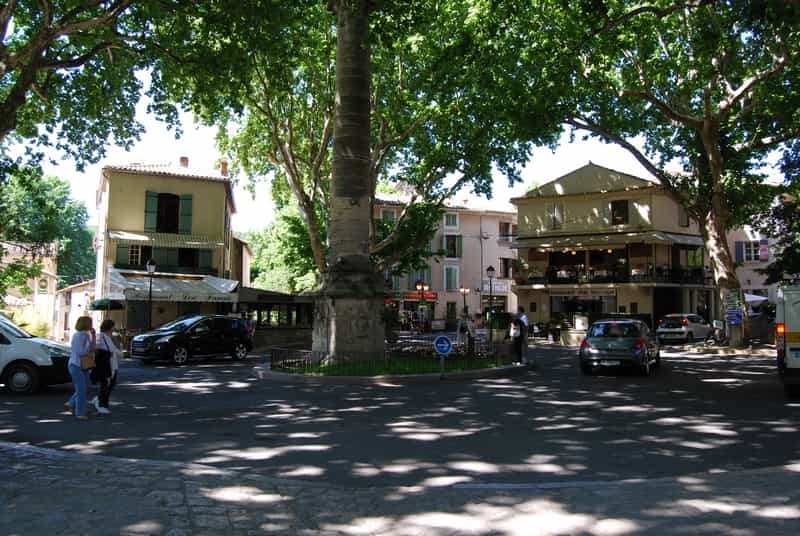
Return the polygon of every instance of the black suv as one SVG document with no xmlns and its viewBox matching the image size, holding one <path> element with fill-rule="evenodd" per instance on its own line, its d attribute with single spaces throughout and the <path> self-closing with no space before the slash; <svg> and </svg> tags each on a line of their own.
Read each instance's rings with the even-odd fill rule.
<svg viewBox="0 0 800 536">
<path fill-rule="evenodd" d="M 246 323 L 243 319 L 214 315 L 195 315 L 177 319 L 161 326 L 152 331 L 133 337 L 130 348 L 131 356 L 146 362 L 162 359 L 170 359 L 174 365 L 185 365 L 190 358 L 224 355 L 230 355 L 235 359 L 243 359 L 252 348 L 252 344 Z"/>
</svg>

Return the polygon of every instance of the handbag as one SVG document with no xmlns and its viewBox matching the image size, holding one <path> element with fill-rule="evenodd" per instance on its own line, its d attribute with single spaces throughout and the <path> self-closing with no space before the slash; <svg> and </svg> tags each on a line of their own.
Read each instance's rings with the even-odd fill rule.
<svg viewBox="0 0 800 536">
<path fill-rule="evenodd" d="M 94 352 L 91 351 L 87 353 L 80 356 L 80 367 L 83 369 L 93 369 L 96 365 Z"/>
</svg>

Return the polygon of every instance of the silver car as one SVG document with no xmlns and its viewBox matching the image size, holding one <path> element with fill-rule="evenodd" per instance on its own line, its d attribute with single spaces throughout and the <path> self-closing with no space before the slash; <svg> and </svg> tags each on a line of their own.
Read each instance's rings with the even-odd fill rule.
<svg viewBox="0 0 800 536">
<path fill-rule="evenodd" d="M 608 367 L 625 368 L 633 368 L 645 376 L 650 376 L 652 366 L 660 366 L 660 349 L 648 326 L 644 322 L 637 320 L 603 320 L 592 323 L 587 332 L 587 336 L 582 343 L 579 352 L 580 369 L 585 374 L 590 374 L 595 370 Z"/>
<path fill-rule="evenodd" d="M 660 320 L 657 330 L 657 336 L 660 344 L 671 342 L 683 342 L 690 343 L 696 340 L 705 340 L 713 333 L 713 327 L 709 324 L 700 316 L 696 314 L 686 313 L 679 314 L 669 314 Z"/>
</svg>

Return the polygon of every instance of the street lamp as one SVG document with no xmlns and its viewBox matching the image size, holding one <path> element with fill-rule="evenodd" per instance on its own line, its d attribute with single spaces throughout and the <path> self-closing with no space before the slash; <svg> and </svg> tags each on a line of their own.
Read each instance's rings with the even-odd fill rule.
<svg viewBox="0 0 800 536">
<path fill-rule="evenodd" d="M 148 330 L 152 329 L 152 281 L 153 275 L 156 269 L 156 263 L 151 257 L 146 264 L 146 269 L 149 276 L 149 287 L 148 310 Z"/>
<path fill-rule="evenodd" d="M 490 345 L 492 341 L 492 330 L 493 308 L 493 279 L 495 275 L 495 271 L 494 267 L 490 265 L 486 270 L 486 274 L 489 280 L 490 293 L 489 298 L 489 341 Z"/>
<path fill-rule="evenodd" d="M 419 329 L 421 333 L 422 330 L 422 325 L 423 321 L 422 314 L 422 306 L 425 301 L 424 297 L 424 293 L 430 289 L 429 285 L 422 280 L 418 280 L 415 285 L 415 287 L 419 293 L 419 302 L 418 306 L 419 312 L 419 317 L 420 324 Z"/>
<path fill-rule="evenodd" d="M 463 299 L 463 312 L 465 317 L 468 316 L 468 311 L 466 302 L 466 298 L 470 291 L 470 288 L 461 287 L 460 286 L 459 291 L 462 295 Z"/>
</svg>

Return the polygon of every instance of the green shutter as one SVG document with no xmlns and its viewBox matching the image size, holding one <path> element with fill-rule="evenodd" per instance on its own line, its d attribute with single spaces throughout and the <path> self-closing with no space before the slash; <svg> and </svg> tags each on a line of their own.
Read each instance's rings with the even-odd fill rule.
<svg viewBox="0 0 800 536">
<path fill-rule="evenodd" d="M 192 230 L 192 194 L 184 194 L 180 196 L 179 213 L 179 234 L 191 234 Z"/>
<path fill-rule="evenodd" d="M 157 226 L 158 195 L 159 193 L 147 191 L 146 194 L 145 208 L 144 223 L 144 228 L 145 232 L 156 232 Z"/>
<path fill-rule="evenodd" d="M 198 263 L 200 268 L 211 268 L 212 262 L 212 250 L 202 249 L 198 251 Z"/>
<path fill-rule="evenodd" d="M 462 235 L 457 235 L 456 240 L 456 257 L 462 257 Z"/>
<path fill-rule="evenodd" d="M 129 246 L 125 245 L 118 245 L 116 251 L 116 264 L 123 265 L 129 265 Z"/>
</svg>

